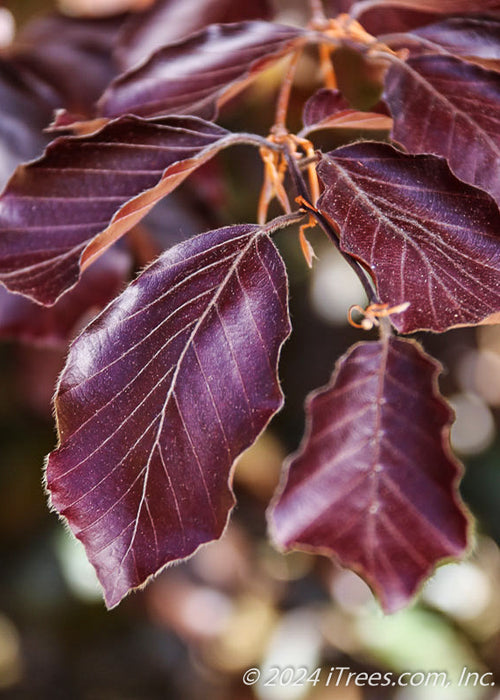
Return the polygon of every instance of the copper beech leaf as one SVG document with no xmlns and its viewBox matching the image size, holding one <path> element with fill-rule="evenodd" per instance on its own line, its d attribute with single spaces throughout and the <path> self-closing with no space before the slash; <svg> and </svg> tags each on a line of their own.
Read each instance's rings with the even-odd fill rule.
<svg viewBox="0 0 500 700">
<path fill-rule="evenodd" d="M 317 207 L 341 231 L 340 241 L 342 249 L 362 261 L 372 272 L 381 301 L 393 306 L 409 301 L 409 308 L 390 317 L 398 331 L 409 333 L 419 329 L 443 331 L 455 326 L 477 324 L 500 310 L 500 213 L 493 199 L 482 190 L 468 186 L 453 175 L 444 159 L 429 155 L 411 156 L 383 143 L 366 142 L 340 148 L 323 156 L 318 171 L 325 188 Z"/>
<path fill-rule="evenodd" d="M 82 271 L 112 243 L 136 224 L 160 199 L 168 194 L 191 173 L 221 149 L 233 143 L 245 141 L 243 135 L 231 134 L 221 127 L 194 117 L 171 117 L 160 120 L 148 121 L 133 117 L 125 117 L 111 123 L 95 134 L 83 137 L 63 137 L 54 141 L 40 160 L 19 167 L 0 198 L 0 280 L 10 291 L 19 292 L 44 305 L 51 305 L 77 282 Z"/>
<path fill-rule="evenodd" d="M 378 38 L 396 52 L 403 50 L 403 54 L 413 58 L 420 55 L 429 54 L 450 54 L 462 59 L 479 65 L 486 69 L 500 71 L 500 19 L 491 16 L 487 17 L 467 16 L 463 17 L 452 17 L 414 30 L 410 32 L 386 34 Z"/>
<path fill-rule="evenodd" d="M 473 62 L 477 62 L 485 68 L 500 70 L 500 20 L 495 18 L 475 17 L 452 17 L 416 30 L 412 34 L 424 43 L 428 50 L 443 50 Z"/>
<path fill-rule="evenodd" d="M 351 109 L 350 104 L 340 90 L 336 89 L 332 89 L 322 88 L 314 93 L 307 101 L 304 106 L 302 116 L 303 123 L 305 128 L 316 128 L 330 117 Z"/>
<path fill-rule="evenodd" d="M 4 187 L 18 164 L 40 156 L 50 138 L 42 131 L 50 125 L 54 109 L 65 107 L 71 110 L 88 114 L 93 113 L 94 103 L 109 82 L 118 72 L 112 61 L 112 44 L 123 17 L 101 20 L 77 20 L 55 13 L 44 17 L 36 18 L 23 27 L 12 44 L 2 50 L 0 63 L 0 190 Z M 75 74 L 81 66 L 85 64 L 85 81 L 75 80 Z"/>
<path fill-rule="evenodd" d="M 498 73 L 447 55 L 423 55 L 393 64 L 386 75 L 384 97 L 394 119 L 393 138 L 412 153 L 432 153 L 445 157 L 456 175 L 464 181 L 482 188 L 491 194 L 500 202 L 500 77 Z"/>
<path fill-rule="evenodd" d="M 126 18 L 125 15 L 96 19 L 71 18 L 58 13 L 52 13 L 34 19 L 22 28 L 11 48 L 11 52 L 19 65 L 30 71 L 55 91 L 59 98 L 58 106 L 85 115 L 91 115 L 94 104 L 108 84 L 120 72 L 113 58 L 113 45 Z M 74 79 L 84 65 L 84 80 Z"/>
<path fill-rule="evenodd" d="M 126 251 L 112 247 L 85 271 L 75 287 L 50 308 L 40 306 L 31 300 L 18 294 L 11 293 L 5 288 L 0 286 L 0 339 L 11 339 L 41 346 L 66 348 L 70 338 L 100 310 L 120 292 L 129 278 L 132 260 Z"/>
<path fill-rule="evenodd" d="M 370 112 L 359 111 L 352 109 L 346 99 L 339 90 L 327 89 L 320 89 L 306 102 L 303 112 L 303 118 L 304 128 L 297 134 L 302 137 L 307 137 L 315 131 L 326 129 L 337 129 L 376 130 L 390 130 L 393 120 L 388 116 L 386 107 L 380 103 Z"/>
<path fill-rule="evenodd" d="M 20 65 L 11 56 L 0 56 L 0 189 L 1 191 L 19 163 L 39 156 L 49 140 L 42 130 L 50 123 L 52 111 L 58 104 L 58 95 L 27 68 Z"/>
<path fill-rule="evenodd" d="M 500 0 L 358 0 L 353 6 L 350 11 L 350 15 L 362 21 L 363 14 L 374 9 L 379 10 L 383 19 L 385 9 L 397 9 L 414 11 L 419 12 L 426 12 L 438 15 L 456 15 L 470 13 L 477 13 L 500 9 Z"/>
<path fill-rule="evenodd" d="M 130 113 L 145 117 L 170 114 L 194 114 L 210 119 L 214 118 L 218 107 L 240 91 L 264 69 L 283 56 L 297 48 L 304 40 L 307 32 L 299 28 L 260 21 L 249 21 L 225 25 L 213 25 L 179 42 L 158 50 L 144 63 L 118 77 L 105 92 L 98 103 L 98 116 L 108 118 Z"/>
<path fill-rule="evenodd" d="M 354 569 L 370 585 L 386 612 L 392 612 L 405 605 L 437 564 L 443 559 L 462 555 L 467 545 L 467 518 L 457 490 L 462 467 L 453 459 L 449 446 L 449 430 L 453 415 L 437 388 L 438 364 L 414 342 L 393 338 L 357 344 L 340 360 L 330 384 L 310 396 L 307 403 L 307 431 L 300 450 L 288 461 L 285 480 L 270 512 L 271 533 L 278 545 L 286 549 L 300 548 L 336 556 L 344 566 Z"/>
<path fill-rule="evenodd" d="M 377 35 L 392 32 L 404 32 L 433 22 L 440 17 L 448 15 L 459 15 L 479 13 L 491 13 L 500 9 L 500 0 L 360 0 L 353 5 L 350 11 L 351 16 L 355 17 L 371 33 Z"/>
<path fill-rule="evenodd" d="M 231 471 L 235 458 L 253 442 L 283 402 L 277 376 L 277 362 L 281 346 L 290 331 L 287 304 L 287 281 L 284 265 L 268 234 L 270 227 L 239 225 L 208 232 L 174 246 L 143 272 L 73 343 L 57 391 L 55 400 L 60 446 L 48 457 L 47 482 L 53 507 L 66 518 L 73 533 L 81 540 L 103 586 L 108 607 L 116 605 L 129 590 L 140 585 L 169 562 L 191 555 L 201 544 L 221 536 L 234 501 L 231 485 Z"/>
<path fill-rule="evenodd" d="M 355 2 L 355 0 L 324 0 L 323 5 L 325 9 L 327 16 L 334 17 L 341 13 L 348 13 Z"/>
<path fill-rule="evenodd" d="M 125 25 L 120 37 L 116 54 L 123 67 L 128 68 L 149 57 L 156 50 L 215 23 L 227 23 L 258 19 L 266 19 L 272 14 L 268 0 L 210 0 L 184 0 L 180 3 L 176 0 L 159 0 L 148 10 L 139 15 L 133 14 Z"/>
<path fill-rule="evenodd" d="M 435 21 L 437 16 L 435 13 L 429 11 L 412 9 L 400 6 L 394 7 L 387 6 L 380 8 L 374 6 L 372 7 L 367 7 L 365 11 L 357 13 L 359 20 L 367 31 L 374 36 L 385 35 L 399 32 L 404 33 Z"/>
</svg>

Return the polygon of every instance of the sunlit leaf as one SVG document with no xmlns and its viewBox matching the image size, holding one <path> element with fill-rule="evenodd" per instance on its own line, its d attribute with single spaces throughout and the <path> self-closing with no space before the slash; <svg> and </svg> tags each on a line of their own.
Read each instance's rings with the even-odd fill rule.
<svg viewBox="0 0 500 700">
<path fill-rule="evenodd" d="M 268 0 L 208 0 L 158 0 L 149 11 L 131 16 L 124 28 L 119 41 L 117 55 L 123 68 L 129 68 L 148 57 L 156 50 L 198 31 L 211 24 L 237 22 L 247 20 L 268 18 L 271 13 Z"/>
<path fill-rule="evenodd" d="M 376 342 L 359 343 L 340 360 L 330 385 L 310 395 L 307 405 L 308 427 L 301 448 L 288 462 L 285 481 L 270 512 L 271 531 L 278 545 L 287 549 L 296 548 L 337 556 L 342 564 L 355 570 L 369 583 L 386 612 L 392 612 L 406 604 L 440 560 L 463 555 L 467 538 L 467 518 L 456 487 L 461 473 L 460 465 L 452 458 L 449 446 L 449 429 L 453 413 L 439 393 L 437 386 L 438 365 L 415 342 L 392 338 Z"/>
<path fill-rule="evenodd" d="M 394 119 L 393 138 L 413 153 L 432 153 L 446 157 L 454 173 L 464 181 L 484 189 L 500 201 L 500 75 L 454 57 L 445 55 L 423 55 L 393 64 L 387 75 L 384 96 Z"/>
<path fill-rule="evenodd" d="M 412 156 L 403 153 L 386 144 L 372 142 L 355 144 L 338 149 L 324 156 L 318 168 L 325 190 L 318 203 L 319 210 L 341 228 L 341 248 L 365 263 L 373 273 L 381 301 L 393 306 L 409 302 L 408 310 L 391 315 L 391 319 L 398 330 L 409 333 L 421 328 L 442 331 L 454 326 L 478 323 L 500 309 L 500 214 L 494 200 L 482 191 L 464 184 L 451 173 L 444 159 L 433 156 Z"/>
<path fill-rule="evenodd" d="M 50 305 L 77 282 L 81 271 L 117 239 L 135 225 L 159 200 L 170 192 L 192 172 L 222 148 L 241 140 L 239 136 L 195 117 L 173 117 L 148 122 L 134 117 L 126 117 L 109 124 L 99 132 L 87 137 L 63 137 L 53 142 L 40 160 L 18 168 L 0 199 L 0 280 L 9 290 L 21 293 L 43 304 Z"/>
<path fill-rule="evenodd" d="M 448 18 L 411 31 L 383 35 L 379 39 L 395 51 L 402 50 L 402 55 L 413 58 L 425 54 L 450 54 L 488 69 L 500 71 L 500 18 L 490 17 L 465 16 Z"/>
<path fill-rule="evenodd" d="M 470 13 L 477 13 L 500 9 L 500 4 L 499 0 L 358 0 L 353 6 L 350 11 L 350 15 L 363 22 L 365 13 L 375 10 L 379 12 L 382 23 L 387 17 L 387 12 L 392 10 L 409 11 L 439 15 L 456 15 Z"/>
<path fill-rule="evenodd" d="M 190 555 L 199 545 L 221 536 L 234 501 L 230 477 L 233 460 L 252 443 L 283 402 L 276 371 L 280 348 L 289 333 L 286 272 L 282 261 L 265 228 L 251 224 L 215 230 L 183 242 L 166 252 L 88 327 L 73 344 L 55 399 L 60 445 L 48 460 L 47 479 L 52 505 L 66 518 L 71 529 L 82 542 L 104 588 L 108 606 L 115 606 L 128 591 L 144 582 L 167 563 Z"/>
<path fill-rule="evenodd" d="M 382 8 L 393 7 L 427 11 L 439 14 L 452 14 L 477 13 L 482 11 L 500 9 L 500 4 L 499 0 L 358 0 L 351 9 L 351 16 L 360 17 L 368 8 Z"/>
<path fill-rule="evenodd" d="M 213 118 L 219 106 L 240 91 L 264 69 L 281 57 L 292 51 L 304 40 L 305 33 L 302 29 L 266 22 L 250 21 L 226 25 L 214 25 L 184 40 L 158 50 L 149 60 L 119 77 L 108 88 L 98 103 L 99 116 L 110 118 L 129 113 L 145 117 L 160 115 L 189 113 L 209 118 Z"/>
<path fill-rule="evenodd" d="M 413 32 L 419 39 L 424 40 L 429 49 L 435 47 L 444 49 L 453 54 L 481 64 L 486 68 L 500 70 L 500 20 L 492 18 L 462 17 L 455 17 L 418 29 Z"/>
<path fill-rule="evenodd" d="M 448 15 L 483 14 L 493 15 L 500 7 L 500 2 L 496 0 L 459 0 L 455 3 L 455 0 L 399 0 L 360 0 L 354 4 L 350 12 L 360 22 L 367 31 L 377 36 L 397 32 L 406 32 L 434 22 L 439 19 Z"/>
</svg>

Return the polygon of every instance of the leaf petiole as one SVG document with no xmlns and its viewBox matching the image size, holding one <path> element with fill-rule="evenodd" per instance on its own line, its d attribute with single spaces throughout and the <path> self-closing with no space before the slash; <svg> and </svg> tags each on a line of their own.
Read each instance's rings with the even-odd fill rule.
<svg viewBox="0 0 500 700">
<path fill-rule="evenodd" d="M 295 200 L 303 208 L 310 212 L 341 254 L 357 275 L 364 289 L 370 304 L 381 304 L 371 281 L 368 276 L 368 274 L 359 262 L 340 247 L 340 242 L 338 229 L 328 220 L 322 214 L 322 213 L 302 196 L 298 196 Z"/>
</svg>

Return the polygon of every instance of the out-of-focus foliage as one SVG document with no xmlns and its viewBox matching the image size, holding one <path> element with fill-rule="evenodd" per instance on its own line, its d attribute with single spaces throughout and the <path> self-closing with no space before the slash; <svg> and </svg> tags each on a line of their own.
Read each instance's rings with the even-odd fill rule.
<svg viewBox="0 0 500 700">
<path fill-rule="evenodd" d="M 355 686 L 286 688 L 242 685 L 242 673 L 251 666 L 305 666 L 322 669 L 324 679 L 331 667 L 347 666 L 360 673 L 444 670 L 456 679 L 464 666 L 500 677 L 500 445 L 497 433 L 500 415 L 500 327 L 454 330 L 445 336 L 425 336 L 425 347 L 444 363 L 441 391 L 452 400 L 457 416 L 452 432 L 453 446 L 468 465 L 462 491 L 478 520 L 476 544 L 468 562 L 443 566 L 425 587 L 419 604 L 394 616 L 383 617 L 362 580 L 322 558 L 299 553 L 284 556 L 271 549 L 265 530 L 265 510 L 275 489 L 284 456 L 297 446 L 303 431 L 303 399 L 310 390 L 327 382 L 333 361 L 360 335 L 345 323 L 346 306 L 363 300 L 357 280 L 317 233 L 309 236 L 320 259 L 309 274 L 291 231 L 276 236 L 291 273 L 291 310 L 295 332 L 285 348 L 280 372 L 288 404 L 266 433 L 239 461 L 234 479 L 239 506 L 223 539 L 202 549 L 187 562 L 164 572 L 145 590 L 130 596 L 116 611 L 106 612 L 92 571 L 76 541 L 64 533 L 55 516 L 48 513 L 41 483 L 41 462 L 54 443 L 50 403 L 55 381 L 64 363 L 64 351 L 4 343 L 0 347 L 0 698 L 72 698 L 86 700 L 163 700 L 167 698 L 218 700 L 298 700 L 388 700 L 498 700 L 496 688 L 363 688 Z M 185 233 L 253 218 L 256 194 L 249 182 L 260 174 L 260 164 L 242 152 L 236 169 L 231 154 L 222 154 L 212 170 L 200 171 L 195 187 L 184 185 L 174 205 L 165 203 L 162 216 L 152 212 L 150 249 L 132 239 L 132 255 L 140 268 L 171 235 L 162 222 L 174 219 Z M 264 133 L 270 119 L 257 105 L 263 95 L 274 93 L 272 73 L 232 106 L 226 121 L 236 130 L 250 121 L 256 132 Z M 13 11 L 18 24 L 54 4 L 40 0 L 12 0 L 4 6 Z M 299 89 L 291 108 L 297 119 L 303 96 Z"/>
</svg>

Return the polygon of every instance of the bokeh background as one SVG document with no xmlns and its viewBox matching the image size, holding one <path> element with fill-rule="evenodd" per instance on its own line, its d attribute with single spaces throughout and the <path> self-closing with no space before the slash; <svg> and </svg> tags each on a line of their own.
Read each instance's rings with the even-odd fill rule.
<svg viewBox="0 0 500 700">
<path fill-rule="evenodd" d="M 277 242 L 289 268 L 293 335 L 284 348 L 280 371 L 287 405 L 256 444 L 241 459 L 235 473 L 236 506 L 224 538 L 203 548 L 188 561 L 166 570 L 144 590 L 128 597 L 117 609 L 107 613 L 93 572 L 80 546 L 47 507 L 42 481 L 44 456 L 56 445 L 50 399 L 65 356 L 65 345 L 42 347 L 5 339 L 0 345 L 0 697 L 16 699 L 129 700 L 199 699 L 210 700 L 328 700 L 421 700 L 500 700 L 500 442 L 498 436 L 500 397 L 500 326 L 454 330 L 444 335 L 418 334 L 417 339 L 444 364 L 440 387 L 455 408 L 457 419 L 452 432 L 453 447 L 467 467 L 461 491 L 476 520 L 474 548 L 466 561 L 440 567 L 412 606 L 392 616 L 383 616 L 365 583 L 326 558 L 297 552 L 285 556 L 276 552 L 267 540 L 265 510 L 278 482 L 283 458 L 297 447 L 303 433 L 303 400 L 309 391 L 328 382 L 336 359 L 363 335 L 346 324 L 347 307 L 365 301 L 358 282 L 319 231 L 310 235 L 319 258 L 310 272 L 301 255 L 295 230 L 278 233 Z M 255 151 L 240 147 L 217 158 L 150 215 L 146 225 L 150 249 L 132 236 L 126 244 L 137 268 L 154 252 L 188 235 L 235 221 L 254 221 L 262 168 Z M 356 672 L 444 671 L 457 680 L 463 667 L 480 673 L 491 672 L 499 687 L 389 688 L 314 685 L 245 687 L 241 679 L 245 669 L 260 666 L 266 679 L 269 666 L 321 668 L 323 680 L 331 667 L 347 667 Z M 228 127 L 266 134 L 272 121 L 272 102 L 280 72 L 279 68 L 270 71 L 225 110 L 222 121 Z M 7 47 L 16 29 L 57 4 L 41 0 L 13 0 L 0 7 L 0 45 Z M 148 0 L 61 0 L 59 8 L 69 13 L 97 14 L 146 7 Z M 307 56 L 300 69 L 291 103 L 291 124 L 299 122 L 300 108 L 317 79 L 315 63 Z M 281 8 L 287 20 L 297 19 L 300 2 Z"/>
</svg>

